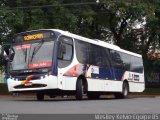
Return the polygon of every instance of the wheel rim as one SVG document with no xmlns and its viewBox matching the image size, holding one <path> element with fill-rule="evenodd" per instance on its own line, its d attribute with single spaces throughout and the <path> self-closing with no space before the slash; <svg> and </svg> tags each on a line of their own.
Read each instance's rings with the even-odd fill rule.
<svg viewBox="0 0 160 120">
<path fill-rule="evenodd" d="M 124 96 L 127 96 L 128 94 L 128 89 L 126 83 L 124 86 Z"/>
</svg>

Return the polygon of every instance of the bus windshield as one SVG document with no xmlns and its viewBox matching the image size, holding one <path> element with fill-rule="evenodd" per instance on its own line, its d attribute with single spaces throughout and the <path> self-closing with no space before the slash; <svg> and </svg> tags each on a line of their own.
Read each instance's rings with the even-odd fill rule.
<svg viewBox="0 0 160 120">
<path fill-rule="evenodd" d="M 14 55 L 13 59 L 10 63 L 10 70 L 17 70 L 28 69 L 41 68 L 46 67 L 50 67 L 52 64 L 53 51 L 54 41 L 49 41 L 43 42 L 45 41 L 41 41 L 39 42 L 34 43 L 30 43 L 19 45 L 17 45 L 13 46 Z"/>
</svg>

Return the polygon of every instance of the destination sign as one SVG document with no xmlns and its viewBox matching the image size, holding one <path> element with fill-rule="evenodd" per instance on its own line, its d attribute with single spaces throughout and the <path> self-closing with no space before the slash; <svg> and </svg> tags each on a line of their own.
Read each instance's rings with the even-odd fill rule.
<svg viewBox="0 0 160 120">
<path fill-rule="evenodd" d="M 32 40 L 40 39 L 44 38 L 44 35 L 42 34 L 32 34 L 34 35 L 30 35 L 24 36 L 24 39 L 25 41 Z"/>
<path fill-rule="evenodd" d="M 40 39 L 47 40 L 53 38 L 54 34 L 52 31 L 35 31 L 31 32 L 26 32 L 15 35 L 14 40 L 13 38 L 13 42 L 17 42 L 16 43 L 25 41 L 29 41 L 42 40 Z"/>
</svg>

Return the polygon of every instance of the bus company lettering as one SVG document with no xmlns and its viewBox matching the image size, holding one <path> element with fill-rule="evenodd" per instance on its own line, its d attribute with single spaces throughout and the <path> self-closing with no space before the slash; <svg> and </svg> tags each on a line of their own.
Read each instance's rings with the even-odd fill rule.
<svg viewBox="0 0 160 120">
<path fill-rule="evenodd" d="M 129 77 L 128 80 L 132 80 L 139 81 L 140 77 L 139 79 L 139 75 L 129 73 Z"/>
<path fill-rule="evenodd" d="M 134 75 L 134 79 L 135 81 L 139 81 L 140 77 L 139 79 L 139 75 Z"/>
<path fill-rule="evenodd" d="M 134 77 L 133 74 L 129 73 L 129 77 L 128 80 L 133 80 Z"/>
</svg>

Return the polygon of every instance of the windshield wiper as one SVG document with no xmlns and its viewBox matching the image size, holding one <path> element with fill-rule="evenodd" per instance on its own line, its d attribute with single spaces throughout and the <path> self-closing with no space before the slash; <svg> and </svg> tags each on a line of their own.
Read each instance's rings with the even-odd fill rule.
<svg viewBox="0 0 160 120">
<path fill-rule="evenodd" d="M 25 63 L 27 59 L 27 47 L 24 52 L 25 56 Z"/>
<path fill-rule="evenodd" d="M 44 41 L 43 38 L 42 40 L 38 45 L 34 47 L 33 51 L 30 61 L 31 63 L 34 57 L 41 47 L 43 45 Z"/>
<path fill-rule="evenodd" d="M 27 48 L 23 49 L 22 50 L 22 51 L 25 56 L 25 63 L 27 60 Z M 22 43 L 21 41 L 21 48 L 23 44 Z"/>
</svg>

